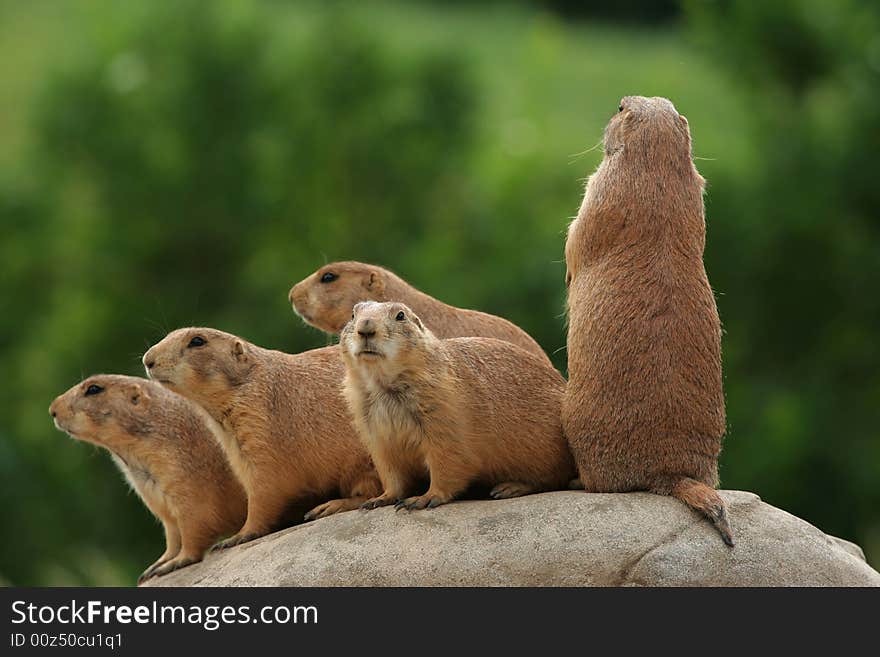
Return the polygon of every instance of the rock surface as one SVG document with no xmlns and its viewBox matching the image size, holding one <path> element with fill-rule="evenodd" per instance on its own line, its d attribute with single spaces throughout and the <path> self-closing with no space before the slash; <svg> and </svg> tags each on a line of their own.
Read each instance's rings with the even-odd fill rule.
<svg viewBox="0 0 880 657">
<path fill-rule="evenodd" d="M 353 511 L 291 528 L 220 553 L 209 554 L 205 561 L 146 583 L 151 586 L 603 586 L 630 585 L 673 586 L 880 586 L 880 574 L 867 564 L 858 545 L 829 536 L 803 520 L 767 504 L 753 493 L 724 491 L 737 544 L 733 549 L 725 546 L 710 523 L 675 500 L 645 493 L 601 494 L 561 491 L 502 501 L 461 501 L 430 510 L 407 512 L 388 507 L 369 512 Z"/>
</svg>

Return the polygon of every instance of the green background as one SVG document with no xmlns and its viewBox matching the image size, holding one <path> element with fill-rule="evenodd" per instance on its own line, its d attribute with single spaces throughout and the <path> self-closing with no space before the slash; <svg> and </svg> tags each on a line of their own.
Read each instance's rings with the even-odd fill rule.
<svg viewBox="0 0 880 657">
<path fill-rule="evenodd" d="M 531 332 L 564 371 L 565 360 L 563 236 L 582 196 L 584 179 L 599 163 L 601 131 L 624 94 L 667 95 L 690 120 L 697 166 L 708 181 L 706 263 L 725 329 L 723 346 L 729 429 L 720 465 L 723 487 L 746 489 L 834 534 L 861 543 L 873 564 L 880 564 L 880 196 L 875 163 L 880 147 L 880 12 L 867 1 L 617 2 L 433 2 L 288 3 L 0 0 L 0 285 L 0 495 L 0 581 L 26 585 L 127 584 L 164 549 L 160 528 L 126 486 L 107 455 L 55 431 L 46 412 L 52 398 L 92 372 L 141 373 L 140 354 L 169 330 L 184 325 L 213 325 L 269 347 L 298 351 L 325 344 L 326 338 L 294 317 L 286 300 L 289 286 L 329 260 L 356 259 L 387 265 L 422 289 L 450 303 L 505 315 Z"/>
</svg>

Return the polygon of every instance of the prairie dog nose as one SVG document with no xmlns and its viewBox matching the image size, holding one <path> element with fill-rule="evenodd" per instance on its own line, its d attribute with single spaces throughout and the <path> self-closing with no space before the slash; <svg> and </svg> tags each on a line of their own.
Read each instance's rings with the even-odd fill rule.
<svg viewBox="0 0 880 657">
<path fill-rule="evenodd" d="M 357 325 L 357 332 L 362 338 L 367 338 L 375 336 L 376 332 L 375 325 L 372 319 L 367 318 L 359 321 Z"/>
<path fill-rule="evenodd" d="M 155 365 L 155 358 L 150 349 L 143 355 L 142 361 L 146 369 L 148 370 L 152 369 Z"/>
<path fill-rule="evenodd" d="M 288 296 L 288 299 L 291 305 L 294 305 L 294 296 L 296 288 L 296 286 L 295 286 L 290 289 Z"/>
<path fill-rule="evenodd" d="M 49 408 L 49 413 L 51 417 L 55 418 L 57 415 L 56 406 L 56 402 L 53 401 Z"/>
</svg>

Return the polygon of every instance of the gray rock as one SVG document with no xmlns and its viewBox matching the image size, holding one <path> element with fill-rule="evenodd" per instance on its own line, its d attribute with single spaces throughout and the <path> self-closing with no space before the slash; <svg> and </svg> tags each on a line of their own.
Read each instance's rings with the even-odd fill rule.
<svg viewBox="0 0 880 657">
<path fill-rule="evenodd" d="M 805 521 L 761 501 L 755 494 L 724 490 L 737 543 L 733 549 L 725 546 L 710 523 L 676 500 L 644 493 L 606 494 L 560 491 L 502 501 L 461 501 L 431 510 L 407 512 L 388 507 L 370 512 L 353 511 L 291 528 L 208 557 L 203 562 L 146 583 L 151 586 L 708 586 L 880 586 L 880 574 L 868 565 L 857 545 L 827 535 Z"/>
<path fill-rule="evenodd" d="M 833 536 L 828 535 L 829 540 L 830 539 L 841 548 L 861 560 L 866 562 L 866 558 L 862 549 L 860 546 L 850 541 Z"/>
</svg>

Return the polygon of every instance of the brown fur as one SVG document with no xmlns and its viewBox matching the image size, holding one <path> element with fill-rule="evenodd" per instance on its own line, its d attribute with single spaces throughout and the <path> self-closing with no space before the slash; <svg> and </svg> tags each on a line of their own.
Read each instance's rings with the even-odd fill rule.
<svg viewBox="0 0 880 657">
<path fill-rule="evenodd" d="M 294 309 L 305 322 L 328 333 L 338 334 L 349 320 L 354 305 L 361 301 L 394 301 L 406 304 L 420 317 L 422 322 L 439 338 L 467 337 L 490 337 L 510 342 L 538 356 L 546 363 L 550 363 L 548 356 L 530 335 L 511 322 L 495 315 L 450 306 L 416 289 L 392 272 L 377 266 L 351 261 L 327 264 L 292 287 L 289 298 Z M 322 277 L 329 273 L 337 278 L 329 282 L 322 282 Z"/>
<path fill-rule="evenodd" d="M 365 509 L 392 503 L 415 510 L 447 503 L 477 481 L 494 486 L 491 495 L 496 498 L 514 497 L 537 491 L 565 488 L 575 472 L 574 463 L 563 436 L 559 413 L 565 381 L 551 365 L 514 345 L 491 338 L 468 338 L 438 339 L 407 306 L 399 303 L 363 302 L 355 306 L 352 320 L 343 328 L 341 344 L 346 365 L 344 389 L 358 432 L 372 455 L 384 487 L 382 495 L 366 502 Z M 430 487 L 424 495 L 409 498 L 418 479 L 430 476 Z"/>
<path fill-rule="evenodd" d="M 564 427 L 587 491 L 606 492 L 645 490 L 675 497 L 712 519 L 727 544 L 733 544 L 724 504 L 714 488 L 718 485 L 717 461 L 725 428 L 720 346 L 721 329 L 715 301 L 703 264 L 705 229 L 703 198 L 704 181 L 693 164 L 688 123 L 665 98 L 626 97 L 605 130 L 605 159 L 589 180 L 579 214 L 569 228 L 566 249 L 569 324 L 568 341 L 569 382 L 563 406 Z"/>
<path fill-rule="evenodd" d="M 57 427 L 77 439 L 90 442 L 108 450 L 130 484 L 148 508 L 163 523 L 167 550 L 139 577 L 139 583 L 153 576 L 162 575 L 202 559 L 205 551 L 219 539 L 235 532 L 241 527 L 246 515 L 246 500 L 243 488 L 235 477 L 218 445 L 215 432 L 222 431 L 203 411 L 182 397 L 149 380 L 119 375 L 96 375 L 86 379 L 55 399 L 49 409 Z M 103 389 L 96 394 L 86 395 L 92 384 Z"/>
<path fill-rule="evenodd" d="M 340 496 L 320 504 L 304 516 L 308 520 L 359 507 L 364 500 L 377 494 L 381 486 L 369 457 L 352 428 L 339 388 L 343 370 L 337 346 L 318 349 L 295 355 L 260 348 L 233 335 L 208 328 L 185 328 L 173 332 L 145 353 L 143 360 L 150 377 L 197 402 L 227 431 L 228 437 L 223 446 L 234 472 L 243 483 L 248 499 L 247 521 L 238 534 L 216 546 L 224 548 L 260 537 L 279 527 L 290 506 Z M 189 346 L 196 336 L 206 341 L 202 346 Z"/>
</svg>

